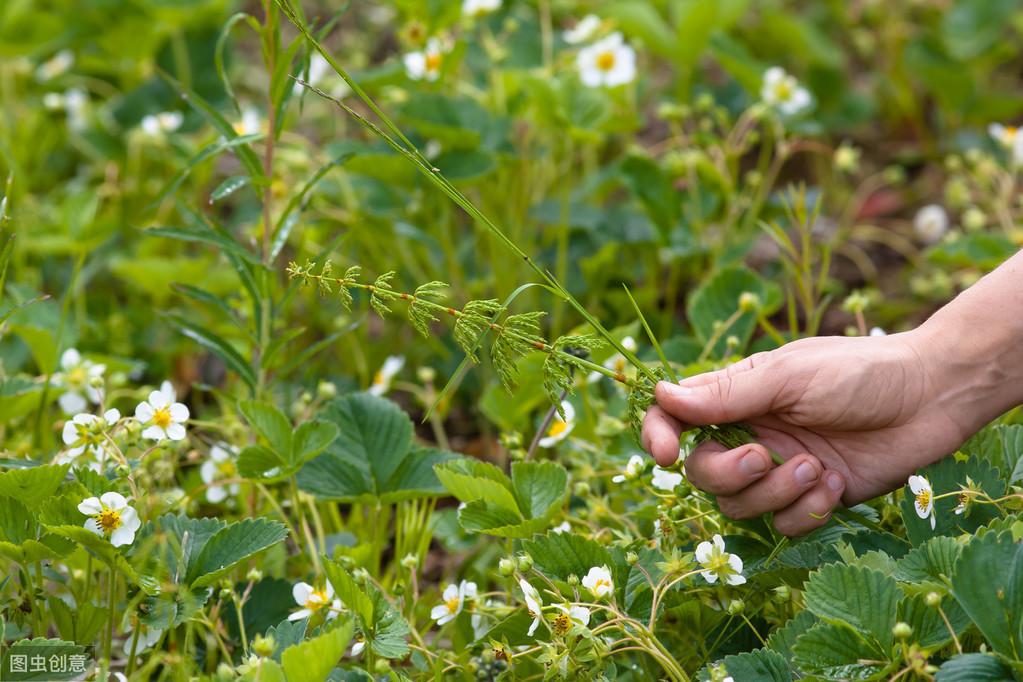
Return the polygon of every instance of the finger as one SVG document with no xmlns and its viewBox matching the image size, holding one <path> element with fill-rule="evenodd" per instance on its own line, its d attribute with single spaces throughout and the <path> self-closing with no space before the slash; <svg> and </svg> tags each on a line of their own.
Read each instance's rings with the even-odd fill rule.
<svg viewBox="0 0 1023 682">
<path fill-rule="evenodd" d="M 682 424 L 659 407 L 655 405 L 649 408 L 644 418 L 642 433 L 642 438 L 645 449 L 651 454 L 660 466 L 669 466 L 675 463 L 678 458 L 680 445 L 679 441 L 683 428 Z"/>
<path fill-rule="evenodd" d="M 834 508 L 839 505 L 846 485 L 844 477 L 837 472 L 829 471 L 824 474 L 817 484 L 788 507 L 775 513 L 773 520 L 775 528 L 784 535 L 792 537 L 805 534 L 827 523 Z"/>
<path fill-rule="evenodd" d="M 781 510 L 787 507 L 818 483 L 823 472 L 823 465 L 814 457 L 807 454 L 801 454 L 772 469 L 758 481 L 731 496 L 718 496 L 718 504 L 723 514 L 734 519 L 743 519 L 752 518 L 768 512 Z"/>
<path fill-rule="evenodd" d="M 768 357 L 768 351 L 754 354 L 721 369 L 702 373 L 678 381 L 680 385 L 692 388 L 716 382 L 725 377 L 733 376 L 741 372 L 747 371 L 764 364 Z"/>
<path fill-rule="evenodd" d="M 772 468 L 771 458 L 766 448 L 758 444 L 748 444 L 728 451 L 718 443 L 708 442 L 695 449 L 685 461 L 685 473 L 690 482 L 699 489 L 715 495 L 733 495 L 760 479 Z"/>
<path fill-rule="evenodd" d="M 772 363 L 757 366 L 755 356 L 750 356 L 744 364 L 714 373 L 704 378 L 691 378 L 681 385 L 663 381 L 655 386 L 655 396 L 659 406 L 678 420 L 690 424 L 718 424 L 738 421 L 763 415 L 770 411 L 784 383 L 783 379 L 775 376 L 770 370 Z"/>
</svg>

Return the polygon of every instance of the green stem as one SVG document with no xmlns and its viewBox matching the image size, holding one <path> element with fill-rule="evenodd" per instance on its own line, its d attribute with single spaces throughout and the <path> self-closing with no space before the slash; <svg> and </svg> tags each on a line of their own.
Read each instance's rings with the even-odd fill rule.
<svg viewBox="0 0 1023 682">
<path fill-rule="evenodd" d="M 112 566 L 109 571 L 108 618 L 108 627 L 105 648 L 104 657 L 106 661 L 107 671 L 109 671 L 112 665 L 112 644 L 115 626 L 115 573 Z"/>
</svg>

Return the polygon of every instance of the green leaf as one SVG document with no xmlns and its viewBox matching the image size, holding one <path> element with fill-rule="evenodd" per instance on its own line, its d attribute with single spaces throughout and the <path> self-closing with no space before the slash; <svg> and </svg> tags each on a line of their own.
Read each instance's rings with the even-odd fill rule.
<svg viewBox="0 0 1023 682">
<path fill-rule="evenodd" d="M 959 557 L 963 546 L 954 539 L 946 536 L 938 536 L 913 549 L 898 561 L 894 576 L 896 580 L 930 591 L 935 590 L 941 592 L 947 591 L 947 584 L 954 572 L 955 563 Z"/>
<path fill-rule="evenodd" d="M 791 682 L 793 675 L 786 660 L 781 654 L 766 648 L 762 648 L 749 652 L 727 656 L 719 662 L 724 665 L 727 674 L 735 680 L 756 680 L 760 682 Z"/>
<path fill-rule="evenodd" d="M 227 178 L 211 193 L 209 201 L 211 204 L 219 200 L 229 196 L 238 190 L 246 186 L 250 183 L 250 177 L 244 176 L 232 176 Z"/>
<path fill-rule="evenodd" d="M 251 366 L 231 344 L 213 332 L 197 325 L 180 316 L 171 314 L 166 316 L 180 333 L 196 342 L 222 359 L 254 391 L 257 382 L 255 374 Z"/>
<path fill-rule="evenodd" d="M 780 653 L 789 661 L 793 658 L 793 648 L 799 636 L 819 622 L 812 612 L 803 609 L 790 619 L 782 626 L 774 630 L 768 639 L 768 647 Z"/>
<path fill-rule="evenodd" d="M 38 531 L 38 525 L 34 517 L 29 511 L 26 506 L 16 499 L 9 497 L 0 497 L 0 539 L 17 545 L 29 539 L 35 539 Z"/>
<path fill-rule="evenodd" d="M 291 460 L 292 464 L 302 464 L 323 452 L 339 435 L 340 429 L 335 423 L 319 420 L 311 420 L 300 425 L 294 432 L 293 449 Z"/>
<path fill-rule="evenodd" d="M 434 470 L 435 466 L 462 458 L 453 453 L 436 449 L 414 446 L 391 477 L 383 486 L 379 498 L 382 502 L 392 503 L 415 498 L 444 496 L 447 491 L 441 484 Z"/>
<path fill-rule="evenodd" d="M 953 594 L 995 651 L 1012 658 L 1018 658 L 1023 650 L 1020 630 L 1023 623 L 1023 546 L 1014 542 L 1010 533 L 988 533 L 970 541 L 962 551 L 952 581 Z"/>
<path fill-rule="evenodd" d="M 374 610 L 373 603 L 369 596 L 363 591 L 348 572 L 338 563 L 324 557 L 324 571 L 336 594 L 343 604 L 356 615 L 360 622 L 364 626 L 372 625 Z"/>
<path fill-rule="evenodd" d="M 496 465 L 466 458 L 449 462 L 435 467 L 436 474 L 447 491 L 463 502 L 469 503 L 478 500 L 484 500 L 489 504 L 519 514 L 519 506 L 514 493 L 511 480 Z"/>
<path fill-rule="evenodd" d="M 0 495 L 16 499 L 30 509 L 37 509 L 41 506 L 47 504 L 65 478 L 68 470 L 68 465 L 45 465 L 30 468 L 10 470 L 0 473 Z"/>
<path fill-rule="evenodd" d="M 239 474 L 249 479 L 273 482 L 290 478 L 295 472 L 280 456 L 265 446 L 259 445 L 245 447 L 239 454 L 237 462 Z"/>
<path fill-rule="evenodd" d="M 399 466 L 411 447 L 414 426 L 408 417 L 394 402 L 366 393 L 358 393 L 337 399 L 328 404 L 321 413 L 320 417 L 336 424 L 340 430 L 340 435 L 331 447 L 331 451 L 341 453 L 344 458 L 368 463 L 374 483 L 380 483 L 388 480 Z"/>
<path fill-rule="evenodd" d="M 937 609 L 927 604 L 925 595 L 919 594 L 914 596 L 904 598 L 900 604 L 898 621 L 908 623 L 912 629 L 912 641 L 927 649 L 938 649 L 950 643 L 952 638 L 947 625 Z M 950 596 L 944 599 L 940 605 L 952 628 L 960 635 L 969 627 L 971 621 L 956 601 Z"/>
<path fill-rule="evenodd" d="M 292 427 L 290 421 L 283 413 L 270 403 L 259 401 L 250 400 L 240 402 L 238 406 L 241 412 L 249 423 L 267 442 L 271 450 L 287 461 L 291 460 L 292 446 Z"/>
<path fill-rule="evenodd" d="M 287 538 L 288 531 L 282 523 L 264 518 L 248 518 L 222 528 L 210 537 L 189 568 L 185 582 L 194 587 L 202 587 L 211 585 L 234 569 L 240 563 L 271 546 Z"/>
<path fill-rule="evenodd" d="M 353 634 L 353 623 L 349 620 L 344 620 L 323 634 L 290 647 L 281 653 L 281 663 L 288 682 L 324 682 L 342 657 Z"/>
<path fill-rule="evenodd" d="M 868 643 L 853 630 L 846 626 L 835 625 L 830 623 L 821 623 L 814 626 L 798 637 L 793 648 L 793 662 L 805 673 L 810 673 L 829 680 L 863 680 L 878 677 L 889 665 L 861 663 L 861 661 L 877 661 L 882 653 Z"/>
<path fill-rule="evenodd" d="M 937 682 L 1014 682 L 1015 678 L 1011 670 L 1007 667 L 996 657 L 988 654 L 976 653 L 969 653 L 956 656 L 943 663 L 937 673 L 936 678 Z"/>
<path fill-rule="evenodd" d="M 549 533 L 523 542 L 523 548 L 533 559 L 536 568 L 549 577 L 561 580 L 567 580 L 570 574 L 581 578 L 594 566 L 611 565 L 611 555 L 605 547 L 590 539 L 571 533 Z"/>
<path fill-rule="evenodd" d="M 68 539 L 81 546 L 91 554 L 110 567 L 115 569 L 132 581 L 138 583 L 139 577 L 135 569 L 128 563 L 123 554 L 106 539 L 80 526 L 66 525 L 46 527 L 49 532 Z"/>
<path fill-rule="evenodd" d="M 697 335 L 705 343 L 716 337 L 713 352 L 714 357 L 720 357 L 727 347 L 727 337 L 734 336 L 739 339 L 738 352 L 742 352 L 751 337 L 756 324 L 756 314 L 752 312 L 739 312 L 739 298 L 745 291 L 759 296 L 762 314 L 770 315 L 780 303 L 781 295 L 777 285 L 767 282 L 751 271 L 742 267 L 728 267 L 715 272 L 693 293 L 688 302 L 687 313 Z M 716 326 L 731 320 L 731 324 L 722 331 L 716 331 Z"/>
<path fill-rule="evenodd" d="M 406 639 L 410 632 L 409 625 L 386 599 L 383 594 L 372 585 L 367 585 L 367 591 L 360 587 L 346 570 L 336 562 L 324 558 L 324 570 L 338 597 L 356 616 L 369 649 L 378 655 L 387 658 L 401 658 L 408 654 L 408 647 Z"/>
<path fill-rule="evenodd" d="M 559 509 L 567 493 L 568 473 L 562 465 L 551 461 L 531 461 L 529 462 L 513 462 L 511 469 L 511 478 L 519 509 L 523 517 L 530 519 L 547 518 Z"/>
<path fill-rule="evenodd" d="M 892 629 L 896 622 L 899 591 L 894 579 L 872 569 L 841 564 L 829 564 L 811 575 L 805 586 L 806 607 L 820 618 L 833 623 L 845 623 L 869 637 L 881 651 L 887 651 L 892 642 Z"/>
</svg>

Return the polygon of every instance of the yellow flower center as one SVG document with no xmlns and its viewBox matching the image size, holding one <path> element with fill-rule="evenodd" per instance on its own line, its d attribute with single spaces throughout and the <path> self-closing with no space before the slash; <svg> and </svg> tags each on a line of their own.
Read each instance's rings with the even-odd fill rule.
<svg viewBox="0 0 1023 682">
<path fill-rule="evenodd" d="M 793 96 L 793 88 L 790 82 L 783 80 L 776 84 L 774 89 L 776 98 L 781 101 L 787 101 Z"/>
<path fill-rule="evenodd" d="M 603 71 L 610 71 L 615 66 L 616 60 L 615 52 L 610 51 L 599 53 L 596 59 L 596 66 Z"/>
<path fill-rule="evenodd" d="M 1005 127 L 1003 135 L 1007 143 L 1010 143 L 1015 140 L 1015 138 L 1018 132 L 1018 128 L 1014 126 Z"/>
<path fill-rule="evenodd" d="M 229 477 L 234 476 L 236 472 L 236 468 L 235 464 L 232 459 L 228 459 L 218 464 L 218 471 L 225 477 Z"/>
<path fill-rule="evenodd" d="M 561 613 L 554 618 L 554 629 L 557 634 L 564 634 L 571 628 L 572 624 L 569 614 Z"/>
<path fill-rule="evenodd" d="M 704 565 L 704 567 L 719 576 L 725 576 L 732 572 L 731 566 L 728 561 L 728 555 L 724 553 L 714 553 Z"/>
<path fill-rule="evenodd" d="M 454 614 L 458 612 L 459 608 L 459 599 L 456 597 L 454 597 L 445 601 L 445 606 L 449 612 L 449 613 Z"/>
<path fill-rule="evenodd" d="M 314 612 L 326 605 L 329 600 L 325 590 L 323 589 L 316 589 L 311 592 L 304 605 L 304 607 Z"/>
<path fill-rule="evenodd" d="M 593 592 L 596 593 L 606 590 L 610 591 L 612 587 L 612 583 L 608 580 L 600 578 L 595 581 L 593 588 Z"/>
<path fill-rule="evenodd" d="M 164 406 L 155 411 L 152 418 L 153 424 L 161 428 L 167 428 L 172 422 L 169 406 Z"/>
<path fill-rule="evenodd" d="M 439 53 L 427 53 L 425 60 L 426 70 L 429 72 L 434 72 L 439 71 L 442 61 L 442 55 Z"/>
<path fill-rule="evenodd" d="M 566 431 L 567 427 L 567 423 L 559 419 L 555 419 L 549 427 L 548 436 L 552 437 L 556 437 L 562 434 Z"/>
<path fill-rule="evenodd" d="M 380 370 L 374 376 L 372 384 L 375 386 L 379 386 L 385 384 L 385 378 L 384 374 L 382 370 Z"/>
<path fill-rule="evenodd" d="M 923 490 L 915 495 L 916 502 L 920 509 L 927 509 L 930 504 L 932 500 L 932 494 L 930 490 Z"/>
<path fill-rule="evenodd" d="M 86 369 L 79 366 L 70 371 L 67 376 L 70 384 L 81 385 L 86 383 L 88 379 L 88 373 Z"/>
<path fill-rule="evenodd" d="M 121 516 L 119 512 L 105 507 L 95 518 L 97 523 L 106 535 L 110 535 L 122 525 Z"/>
</svg>

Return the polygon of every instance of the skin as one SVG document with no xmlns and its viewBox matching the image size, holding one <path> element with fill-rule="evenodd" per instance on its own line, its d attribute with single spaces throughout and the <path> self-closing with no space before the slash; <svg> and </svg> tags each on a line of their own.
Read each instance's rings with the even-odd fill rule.
<svg viewBox="0 0 1023 682">
<path fill-rule="evenodd" d="M 825 523 L 835 506 L 849 506 L 902 487 L 913 472 L 950 454 L 988 422 L 1023 401 L 1023 251 L 971 287 L 914 331 L 882 337 L 818 337 L 796 341 L 769 352 L 759 353 L 719 371 L 689 377 L 677 385 L 662 381 L 656 388 L 656 404 L 649 409 L 643 427 L 643 444 L 662 467 L 677 459 L 681 432 L 697 425 L 743 421 L 755 427 L 758 442 L 731 450 L 711 441 L 698 446 L 687 458 L 684 471 L 693 485 L 716 496 L 722 513 L 737 520 L 772 513 L 776 530 L 788 536 L 802 535 Z M 768 449 L 780 455 L 785 464 L 773 464 Z"/>
</svg>

